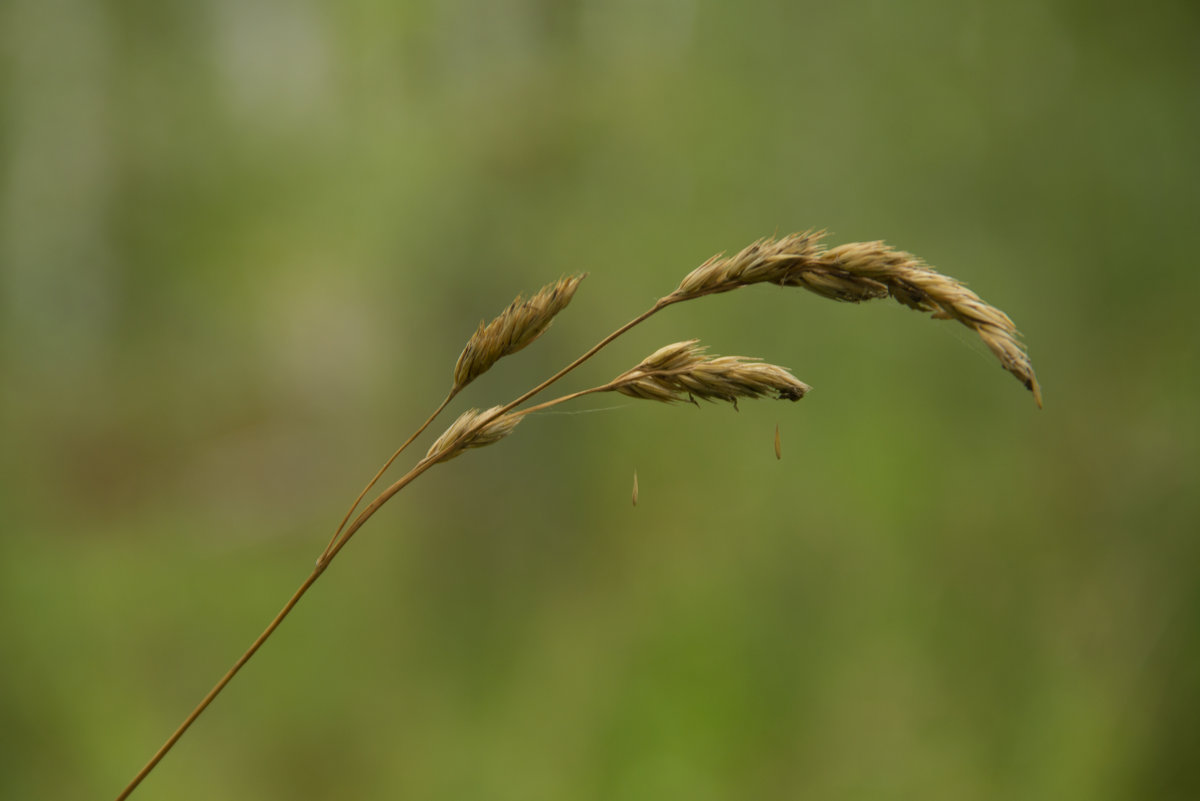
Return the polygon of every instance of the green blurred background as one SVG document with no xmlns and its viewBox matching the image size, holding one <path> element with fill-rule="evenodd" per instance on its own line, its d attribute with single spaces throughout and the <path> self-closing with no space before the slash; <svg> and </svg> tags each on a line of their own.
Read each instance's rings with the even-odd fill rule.
<svg viewBox="0 0 1200 801">
<path fill-rule="evenodd" d="M 620 340 L 566 384 L 574 389 L 610 378 L 664 343 L 698 336 L 716 352 L 755 355 L 789 367 L 816 389 L 804 402 L 673 408 L 602 397 L 526 421 L 511 439 L 431 471 L 378 515 L 135 797 L 150 799 L 1192 799 L 1200 797 L 1200 512 L 1196 226 L 1200 199 L 1200 14 L 1195 3 L 969 2 L 718 3 L 711 0 L 434 2 L 6 0 L 0 8 L 0 521 L 0 798 L 107 798 L 117 793 L 300 583 L 357 489 L 448 390 L 453 361 L 477 322 L 564 272 L 591 274 L 546 338 L 477 381 L 450 412 L 509 400 L 647 306 L 703 259 L 770 234 L 827 227 L 831 243 L 883 238 L 968 283 L 1021 326 L 1046 392 L 1043 412 L 965 328 L 925 319 L 893 303 L 841 306 L 800 291 L 758 287 L 675 307 Z"/>
</svg>

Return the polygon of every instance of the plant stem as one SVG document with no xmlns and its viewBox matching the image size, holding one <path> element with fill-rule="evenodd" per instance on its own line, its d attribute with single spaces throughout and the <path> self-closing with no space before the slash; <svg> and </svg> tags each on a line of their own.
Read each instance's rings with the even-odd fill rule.
<svg viewBox="0 0 1200 801">
<path fill-rule="evenodd" d="M 366 486 L 359 494 L 346 514 L 317 561 L 326 559 L 346 524 L 363 498 L 377 482 L 399 456 L 440 414 L 460 391 L 456 388 L 450 391 L 442 402 L 425 421 L 390 457 Z"/>
<path fill-rule="evenodd" d="M 515 415 L 523 416 L 540 411 L 583 396 L 612 390 L 615 386 L 615 382 L 611 382 L 606 384 L 568 394 L 521 410 L 513 413 Z"/>
<path fill-rule="evenodd" d="M 116 799 L 116 801 L 124 801 L 164 757 L 217 696 L 274 632 L 303 596 L 322 574 L 337 554 L 364 523 L 388 500 L 436 462 L 424 458 L 406 474 L 386 489 L 360 513 L 345 531 L 334 547 L 319 559 L 313 571 L 294 593 L 286 604 L 246 651 L 187 717 Z"/>
<path fill-rule="evenodd" d="M 673 299 L 668 296 L 659 300 L 650 308 L 611 333 L 574 361 L 540 384 L 504 406 L 499 410 L 498 415 L 505 413 L 536 395 L 581 365 L 593 356 L 600 350 L 619 336 L 668 306 L 683 299 Z"/>
<path fill-rule="evenodd" d="M 262 645 L 294 607 L 325 569 L 327 563 L 318 565 L 262 633 L 226 674 L 209 692 L 120 794 L 115 801 L 125 800 L 171 749 L 192 724 Z"/>
<path fill-rule="evenodd" d="M 418 462 L 412 469 L 382 492 L 346 527 L 346 523 L 362 499 L 404 449 L 423 432 L 458 393 L 452 390 L 434 412 L 399 448 L 358 496 L 328 545 L 318 559 L 314 569 L 271 622 L 222 678 L 207 694 L 118 796 L 115 801 L 124 801 L 140 784 L 273 633 L 358 530 L 392 497 L 438 461 L 427 457 Z M 619 336 L 664 308 L 682 299 L 666 297 L 659 300 L 650 308 L 611 333 L 574 361 L 540 384 L 504 406 L 496 415 L 505 413 L 536 395 L 578 367 Z M 608 389 L 611 385 L 607 384 L 571 394 L 524 410 L 523 414 L 543 409 L 574 398 Z"/>
</svg>

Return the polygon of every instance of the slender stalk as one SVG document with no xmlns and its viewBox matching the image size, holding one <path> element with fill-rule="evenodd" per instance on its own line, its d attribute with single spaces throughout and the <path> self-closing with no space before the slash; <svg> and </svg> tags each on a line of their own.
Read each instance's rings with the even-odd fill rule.
<svg viewBox="0 0 1200 801">
<path fill-rule="evenodd" d="M 515 415 L 524 416 L 530 414 L 588 395 L 608 391 L 614 388 L 617 382 L 610 382 L 605 384 L 565 395 L 521 410 L 513 413 Z"/>
<path fill-rule="evenodd" d="M 357 498 L 332 539 L 317 561 L 315 568 L 267 627 L 221 679 L 192 711 L 115 800 L 124 801 L 157 765 L 225 687 L 274 632 L 337 555 L 366 521 L 394 495 L 435 464 L 436 460 L 425 458 L 373 500 L 347 527 L 346 523 L 362 499 L 399 455 L 424 431 L 458 393 L 453 389 L 434 412 L 397 450 Z M 607 336 L 581 356 L 545 381 L 506 405 L 500 413 L 504 413 L 536 395 L 582 364 L 619 336 L 675 301 L 662 299 L 652 307 Z M 607 389 L 609 384 L 574 393 L 524 410 L 523 414 L 546 408 L 571 399 Z"/>
<path fill-rule="evenodd" d="M 127 798 L 170 750 L 200 715 L 248 661 L 280 624 L 325 569 L 325 565 L 319 563 L 310 575 L 261 634 L 225 675 L 209 692 L 127 786 L 117 797 L 116 801 L 122 801 Z"/>
<path fill-rule="evenodd" d="M 346 524 L 362 500 L 399 456 L 417 437 L 421 435 L 440 414 L 459 392 L 459 388 L 453 388 L 438 407 L 434 410 L 421 426 L 396 450 L 359 494 L 346 514 L 323 551 L 318 561 L 325 559 L 329 554 Z"/>
<path fill-rule="evenodd" d="M 581 365 L 618 337 L 632 328 L 668 306 L 685 299 L 668 296 L 660 299 L 650 308 L 611 333 L 574 361 L 540 384 L 504 406 L 498 413 L 502 414 L 508 412 L 541 392 Z"/>
<path fill-rule="evenodd" d="M 366 507 L 362 511 L 346 529 L 337 543 L 318 565 L 318 569 L 323 570 L 336 556 L 362 526 L 391 498 L 415 479 L 437 463 L 436 459 L 424 458 L 407 473 L 387 488 Z"/>
<path fill-rule="evenodd" d="M 433 460 L 423 459 L 406 474 L 390 486 L 365 508 L 345 531 L 335 547 L 321 557 L 310 575 L 298 588 L 281 610 L 223 677 L 205 696 L 135 777 L 117 797 L 115 801 L 124 801 L 156 766 L 225 687 L 274 632 L 358 529 L 388 500 L 434 464 Z"/>
</svg>

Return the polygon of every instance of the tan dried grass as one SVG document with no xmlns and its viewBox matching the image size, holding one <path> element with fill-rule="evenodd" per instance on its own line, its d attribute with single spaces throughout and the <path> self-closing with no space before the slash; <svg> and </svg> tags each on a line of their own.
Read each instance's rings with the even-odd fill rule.
<svg viewBox="0 0 1200 801">
<path fill-rule="evenodd" d="M 496 406 L 483 411 L 472 409 L 465 412 L 439 436 L 427 451 L 426 459 L 436 462 L 444 462 L 462 454 L 465 450 L 491 445 L 509 435 L 520 421 L 521 417 L 515 413 L 502 413 L 502 407 Z"/>
<path fill-rule="evenodd" d="M 525 415 L 592 393 L 615 391 L 629 396 L 664 402 L 723 400 L 736 404 L 739 398 L 773 397 L 794 401 L 804 396 L 810 388 L 782 367 L 743 357 L 710 357 L 695 339 L 677 342 L 660 349 L 612 381 L 517 411 L 513 410 L 579 367 L 620 335 L 672 304 L 759 283 L 801 287 L 834 300 L 856 302 L 890 296 L 910 308 L 931 313 L 937 319 L 953 319 L 975 331 L 1011 373 L 1024 383 L 1041 406 L 1040 389 L 1013 322 L 959 282 L 937 272 L 912 255 L 877 242 L 855 243 L 824 249 L 820 233 L 808 232 L 759 241 L 731 257 L 715 256 L 685 277 L 676 290 L 608 335 L 554 375 L 503 406 L 464 412 L 438 437 L 421 460 L 384 490 L 348 523 L 359 502 L 405 448 L 431 424 L 459 392 L 503 357 L 521 350 L 544 333 L 558 313 L 570 303 L 583 275 L 568 277 L 542 288 L 526 301 L 519 297 L 492 322 L 480 325 L 460 355 L 454 368 L 454 382 L 445 399 L 384 465 L 355 501 L 312 571 L 263 632 L 192 711 L 116 799 L 122 801 L 130 795 L 264 643 L 357 532 L 388 500 L 433 466 L 457 457 L 467 450 L 490 445 L 509 435 Z M 781 457 L 778 425 L 775 434 L 775 457 Z M 631 501 L 639 502 L 636 470 Z"/>
<path fill-rule="evenodd" d="M 844 302 L 861 302 L 890 296 L 911 309 L 930 313 L 935 319 L 952 319 L 974 331 L 1008 371 L 1030 390 L 1039 408 L 1042 404 L 1041 390 L 1015 324 L 1005 313 L 984 301 L 960 282 L 938 272 L 913 255 L 893 248 L 880 241 L 851 243 L 825 249 L 821 243 L 823 232 L 807 232 L 779 238 L 759 240 L 731 257 L 715 256 L 687 275 L 676 290 L 664 300 L 676 302 L 729 291 L 760 282 L 804 288 L 823 297 Z"/>
<path fill-rule="evenodd" d="M 811 388 L 783 368 L 754 359 L 736 356 L 707 357 L 705 347 L 699 345 L 697 340 L 686 340 L 660 348 L 632 369 L 609 383 L 612 390 L 631 397 L 670 403 L 684 401 L 695 403 L 697 398 L 709 401 L 720 400 L 730 402 L 736 407 L 738 398 L 759 398 L 773 395 L 777 398 L 796 401 L 802 398 Z"/>
<path fill-rule="evenodd" d="M 519 351 L 540 337 L 548 328 L 557 314 L 567 307 L 586 273 L 563 278 L 545 286 L 527 300 L 519 296 L 498 316 L 487 324 L 481 323 L 460 354 L 453 372 L 455 394 L 492 367 L 500 359 Z"/>
</svg>

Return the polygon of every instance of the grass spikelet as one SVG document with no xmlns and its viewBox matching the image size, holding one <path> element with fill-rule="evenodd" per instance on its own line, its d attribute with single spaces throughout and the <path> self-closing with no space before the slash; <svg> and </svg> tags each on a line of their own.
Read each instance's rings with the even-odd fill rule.
<svg viewBox="0 0 1200 801">
<path fill-rule="evenodd" d="M 988 304 L 959 281 L 937 272 L 912 254 L 891 248 L 881 241 L 851 243 L 824 250 L 821 243 L 822 232 L 807 232 L 776 239 L 761 239 L 732 257 L 715 256 L 686 276 L 675 291 L 663 300 L 674 303 L 764 282 L 804 288 L 823 297 L 843 302 L 860 302 L 890 296 L 909 308 L 930 313 L 935 319 L 953 319 L 975 332 L 1009 372 L 1031 391 L 1039 408 L 1042 404 L 1040 387 L 1013 321 L 1002 311 Z"/>
<path fill-rule="evenodd" d="M 697 344 L 699 340 L 687 340 L 660 348 L 631 370 L 614 379 L 609 385 L 610 389 L 632 397 L 670 403 L 680 401 L 694 402 L 697 398 L 710 401 L 721 400 L 737 404 L 737 398 L 757 398 L 767 396 L 794 401 L 803 397 L 811 388 L 783 368 L 754 359 L 734 356 L 708 358 L 704 347 Z"/>
<path fill-rule="evenodd" d="M 455 365 L 453 392 L 458 392 L 493 366 L 499 359 L 523 349 L 544 333 L 558 313 L 569 304 L 579 284 L 586 275 L 580 274 L 563 278 L 544 287 L 527 300 L 519 296 L 498 316 L 489 323 L 481 323 L 462 351 Z"/>
<path fill-rule="evenodd" d="M 466 449 L 482 447 L 492 444 L 509 435 L 520 421 L 520 416 L 513 414 L 500 414 L 502 407 L 496 406 L 483 411 L 471 409 L 459 416 L 431 446 L 426 455 L 426 459 L 433 459 L 437 462 L 447 461 L 463 453 Z"/>
</svg>

